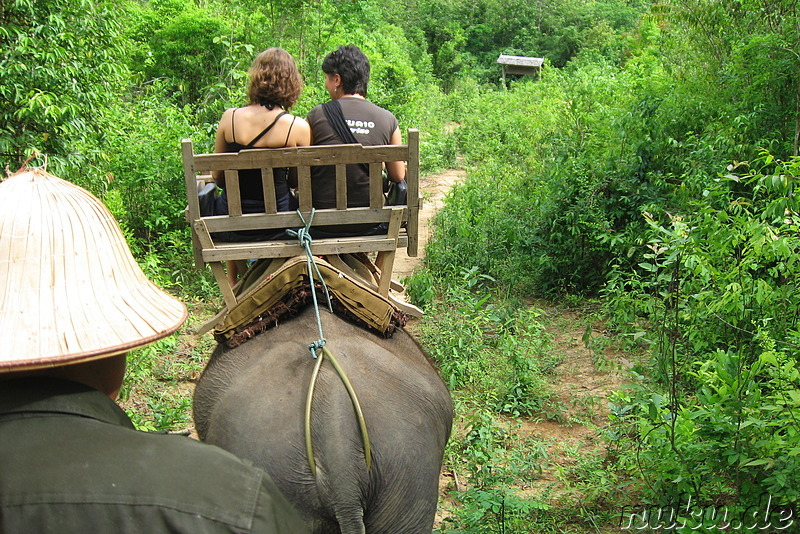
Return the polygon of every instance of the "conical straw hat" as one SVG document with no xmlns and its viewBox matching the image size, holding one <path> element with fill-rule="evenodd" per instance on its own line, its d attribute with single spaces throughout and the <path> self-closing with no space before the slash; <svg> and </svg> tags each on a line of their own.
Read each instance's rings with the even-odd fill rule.
<svg viewBox="0 0 800 534">
<path fill-rule="evenodd" d="M 187 317 L 186 306 L 150 282 L 135 261 L 113 216 L 100 201 L 82 188 L 38 169 L 19 172 L 0 183 L 0 330 L 2 337 L 0 352 L 0 372 L 43 368 L 98 359 L 130 351 L 167 336 L 177 330 Z"/>
</svg>

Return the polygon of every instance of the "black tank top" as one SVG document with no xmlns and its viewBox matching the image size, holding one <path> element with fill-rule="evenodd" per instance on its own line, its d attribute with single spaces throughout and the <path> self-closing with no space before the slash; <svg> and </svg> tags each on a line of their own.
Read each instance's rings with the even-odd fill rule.
<svg viewBox="0 0 800 534">
<path fill-rule="evenodd" d="M 254 200 L 263 204 L 264 200 L 260 169 L 239 170 L 239 177 L 240 191 L 242 200 Z M 288 168 L 274 169 L 273 174 L 278 211 L 291 211 L 288 181 Z M 235 142 L 235 136 L 233 116 L 236 110 L 232 112 L 231 131 L 234 141 L 226 143 L 226 151 L 237 153 L 244 150 L 270 148 L 272 147 L 258 147 L 254 146 L 277 122 L 282 116 L 287 114 L 286 110 L 281 113 L 249 143 L 245 145 Z M 288 141 L 294 123 L 294 119 L 285 140 L 284 147 Z"/>
</svg>

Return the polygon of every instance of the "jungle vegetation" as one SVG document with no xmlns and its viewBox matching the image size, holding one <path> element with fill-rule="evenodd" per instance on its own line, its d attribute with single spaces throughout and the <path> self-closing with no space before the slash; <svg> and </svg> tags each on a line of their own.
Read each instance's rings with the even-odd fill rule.
<svg viewBox="0 0 800 534">
<path fill-rule="evenodd" d="M 667 507 L 689 499 L 708 510 L 729 509 L 732 517 L 772 504 L 795 505 L 800 497 L 800 217 L 797 194 L 800 171 L 800 11 L 795 0 L 425 0 L 121 0 L 0 0 L 0 163 L 13 172 L 27 159 L 90 190 L 111 207 L 147 275 L 198 309 L 219 299 L 210 273 L 192 270 L 179 147 L 184 136 L 210 151 L 217 120 L 225 108 L 243 104 L 246 69 L 257 52 L 278 45 L 295 55 L 307 85 L 294 111 L 301 116 L 326 98 L 319 66 L 327 51 L 350 42 L 363 47 L 374 66 L 368 98 L 396 113 L 402 128 L 420 128 L 424 173 L 460 165 L 468 172 L 437 217 L 423 268 L 408 281 L 410 295 L 429 312 L 419 333 L 453 392 L 461 424 L 447 451 L 448 466 L 469 480 L 442 525 L 441 532 L 599 532 L 632 506 Z M 514 438 L 514 420 L 555 417 L 547 392 L 547 372 L 556 362 L 535 305 L 536 300 L 590 308 L 617 346 L 637 356 L 629 387 L 614 394 L 609 419 L 597 428 L 608 444 L 602 455 L 583 459 L 566 475 L 580 491 L 580 505 L 564 506 L 519 491 L 546 460 L 540 446 Z M 127 395 L 147 376 L 166 381 L 201 368 L 209 346 L 182 346 L 172 338 L 133 355 Z M 129 411 L 142 429 L 181 429 L 188 399 L 153 395 Z M 540 78 L 512 77 L 507 89 L 500 83 L 499 54 L 545 57 Z M 715 524 L 697 529 L 685 516 L 683 532 L 714 530 Z"/>
</svg>

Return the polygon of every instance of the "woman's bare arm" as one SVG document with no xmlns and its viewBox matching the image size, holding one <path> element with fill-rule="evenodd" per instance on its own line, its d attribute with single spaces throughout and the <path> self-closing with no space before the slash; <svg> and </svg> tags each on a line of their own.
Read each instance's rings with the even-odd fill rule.
<svg viewBox="0 0 800 534">
<path fill-rule="evenodd" d="M 215 141 L 215 153 L 223 153 L 227 151 L 227 141 L 226 137 L 228 126 L 231 121 L 230 117 L 233 111 L 233 108 L 225 110 L 221 118 L 217 129 Z M 225 182 L 224 171 L 213 171 L 212 176 L 217 186 L 224 188 Z"/>
</svg>

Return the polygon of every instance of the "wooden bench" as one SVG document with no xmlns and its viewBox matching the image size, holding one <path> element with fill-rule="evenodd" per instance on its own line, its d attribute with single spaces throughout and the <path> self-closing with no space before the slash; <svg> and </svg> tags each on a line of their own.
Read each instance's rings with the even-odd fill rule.
<svg viewBox="0 0 800 534">
<path fill-rule="evenodd" d="M 391 277 L 396 248 L 403 247 L 412 258 L 418 255 L 418 216 L 421 198 L 419 192 L 419 132 L 415 129 L 408 129 L 406 145 L 388 145 L 365 147 L 357 144 L 246 150 L 239 153 L 194 154 L 192 140 L 182 140 L 182 153 L 188 203 L 187 216 L 192 232 L 195 266 L 201 270 L 208 263 L 220 287 L 227 309 L 231 309 L 237 302 L 235 291 L 228 282 L 222 262 L 266 258 L 286 258 L 305 254 L 305 250 L 296 238 L 289 238 L 265 241 L 228 242 L 215 239 L 214 233 L 249 230 L 275 230 L 303 227 L 312 217 L 311 168 L 315 166 L 336 166 L 336 208 L 314 210 L 312 225 L 331 227 L 356 224 L 375 225 L 386 222 L 389 231 L 384 235 L 314 239 L 310 246 L 312 254 L 333 258 L 339 268 L 346 269 L 348 265 L 335 255 L 344 254 L 378 252 L 375 289 L 386 297 L 393 284 Z M 224 171 L 229 215 L 201 216 L 198 198 L 198 186 L 209 180 L 213 171 Z M 407 165 L 407 206 L 384 206 L 382 170 L 384 161 L 404 161 Z M 277 212 L 273 178 L 273 168 L 296 168 L 298 180 L 297 192 L 300 212 Z M 261 169 L 265 206 L 264 213 L 242 213 L 238 171 L 247 169 Z M 347 208 L 346 164 L 365 163 L 369 165 L 369 207 Z"/>
</svg>

